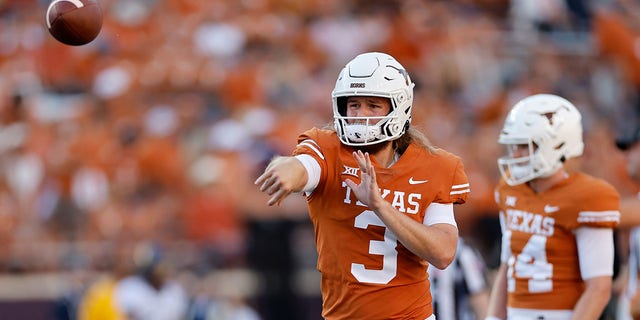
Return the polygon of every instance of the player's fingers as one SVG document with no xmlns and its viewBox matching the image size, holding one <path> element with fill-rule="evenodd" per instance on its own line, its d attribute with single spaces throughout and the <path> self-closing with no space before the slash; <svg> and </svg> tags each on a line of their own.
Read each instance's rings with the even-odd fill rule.
<svg viewBox="0 0 640 320">
<path fill-rule="evenodd" d="M 271 176 L 271 172 L 267 171 L 266 171 L 258 177 L 254 182 L 255 185 L 259 185 L 263 184 L 266 179 Z"/>
<path fill-rule="evenodd" d="M 270 186 L 269 181 L 269 179 L 266 179 L 268 180 L 265 180 L 260 184 L 259 189 L 262 193 L 263 192 Z"/>
<path fill-rule="evenodd" d="M 364 155 L 360 150 L 358 150 L 353 152 L 353 155 L 359 166 L 360 170 L 366 173 L 366 163 Z"/>
<path fill-rule="evenodd" d="M 368 152 L 367 152 L 364 154 L 365 166 L 366 167 L 368 172 L 373 168 L 372 162 L 370 156 Z"/>
<path fill-rule="evenodd" d="M 353 181 L 350 179 L 345 179 L 345 181 L 344 181 L 350 189 L 355 189 L 357 186 L 357 184 Z"/>
<path fill-rule="evenodd" d="M 286 192 L 288 191 L 281 189 L 274 193 L 273 196 L 269 199 L 268 204 L 270 206 L 272 206 L 276 204 L 279 205 L 283 199 L 287 197 L 288 196 L 290 192 Z"/>
<path fill-rule="evenodd" d="M 266 193 L 270 195 L 272 195 L 276 193 L 278 191 L 282 189 L 282 185 L 278 180 L 274 180 L 265 190 Z"/>
<path fill-rule="evenodd" d="M 264 179 L 264 180 L 260 186 L 259 190 L 262 192 L 264 192 L 273 186 L 278 180 L 277 181 L 277 176 L 272 175 Z"/>
</svg>

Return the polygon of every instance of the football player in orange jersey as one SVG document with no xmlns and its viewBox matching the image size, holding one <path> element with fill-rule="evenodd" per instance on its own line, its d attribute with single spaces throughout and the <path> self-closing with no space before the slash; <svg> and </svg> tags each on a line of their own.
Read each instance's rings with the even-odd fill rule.
<svg viewBox="0 0 640 320">
<path fill-rule="evenodd" d="M 487 319 L 532 320 L 536 319 L 555 320 L 573 319 L 578 320 L 598 319 L 610 298 L 612 281 L 614 252 L 613 229 L 619 222 L 619 194 L 609 183 L 580 172 L 570 172 L 565 167 L 565 160 L 582 155 L 583 149 L 581 114 L 572 103 L 556 95 L 538 94 L 526 98 L 517 103 L 509 113 L 497 142 L 506 146 L 508 155 L 498 159 L 502 180 L 496 188 L 496 200 L 498 204 L 503 235 L 501 260 L 492 291 Z"/>
<path fill-rule="evenodd" d="M 385 53 L 371 52 L 358 55 L 341 70 L 332 93 L 334 125 L 323 129 L 313 128 L 301 134 L 292 156 L 274 158 L 255 183 L 270 196 L 267 204 L 276 205 L 293 192 L 303 192 L 306 197 L 309 213 L 315 232 L 323 302 L 322 316 L 326 319 L 434 319 L 427 270 L 428 263 L 444 269 L 455 257 L 458 233 L 452 205 L 466 202 L 469 186 L 462 162 L 457 156 L 431 145 L 422 133 L 410 126 L 414 84 L 402 65 Z"/>
</svg>

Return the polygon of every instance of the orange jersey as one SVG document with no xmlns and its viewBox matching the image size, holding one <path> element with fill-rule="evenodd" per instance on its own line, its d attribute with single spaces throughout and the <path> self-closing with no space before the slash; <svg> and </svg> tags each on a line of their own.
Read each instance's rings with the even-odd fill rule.
<svg viewBox="0 0 640 320">
<path fill-rule="evenodd" d="M 502 260 L 507 263 L 508 306 L 514 308 L 554 310 L 572 310 L 584 290 L 583 280 L 581 276 L 577 246 L 574 230 L 580 227 L 613 228 L 619 223 L 619 194 L 611 185 L 604 181 L 582 173 L 574 173 L 567 179 L 548 190 L 538 194 L 525 184 L 510 187 L 502 180 L 496 190 L 496 200 L 499 206 L 503 235 L 503 246 Z"/>
<path fill-rule="evenodd" d="M 424 319 L 433 313 L 427 271 L 427 262 L 404 247 L 373 211 L 358 201 L 344 181 L 347 177 L 359 184 L 360 174 L 358 165 L 352 154 L 353 148 L 341 144 L 334 131 L 313 129 L 301 134 L 294 155 L 305 154 L 314 157 L 321 167 L 320 181 L 315 189 L 307 198 L 310 218 L 314 226 L 317 249 L 319 254 L 318 268 L 322 275 L 323 317 L 329 319 Z M 461 160 L 448 152 L 438 149 L 431 151 L 412 144 L 391 168 L 382 168 L 372 159 L 376 171 L 377 181 L 384 198 L 402 213 L 420 223 L 424 222 L 426 208 L 432 203 L 465 203 L 469 190 L 468 182 Z"/>
</svg>

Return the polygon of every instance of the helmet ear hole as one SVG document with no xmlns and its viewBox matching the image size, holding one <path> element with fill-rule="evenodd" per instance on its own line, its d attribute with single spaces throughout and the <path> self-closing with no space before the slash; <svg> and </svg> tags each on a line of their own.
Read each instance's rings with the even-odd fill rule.
<svg viewBox="0 0 640 320">
<path fill-rule="evenodd" d="M 398 132 L 399 128 L 399 125 L 397 124 L 392 124 L 394 125 L 387 126 L 385 130 L 385 134 L 388 136 L 394 135 L 393 134 L 394 132 Z"/>
</svg>

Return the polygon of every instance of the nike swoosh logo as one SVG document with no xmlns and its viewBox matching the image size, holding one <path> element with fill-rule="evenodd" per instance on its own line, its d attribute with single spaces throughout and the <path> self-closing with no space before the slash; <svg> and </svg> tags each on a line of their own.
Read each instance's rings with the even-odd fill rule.
<svg viewBox="0 0 640 320">
<path fill-rule="evenodd" d="M 414 180 L 414 178 L 412 177 L 410 177 L 409 182 L 409 184 L 413 185 L 418 184 L 422 184 L 427 182 L 430 180 Z"/>
<path fill-rule="evenodd" d="M 544 211 L 546 213 L 550 213 L 555 212 L 559 210 L 559 207 L 557 206 L 552 206 L 547 204 L 546 206 L 545 204 Z"/>
</svg>

